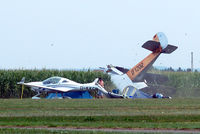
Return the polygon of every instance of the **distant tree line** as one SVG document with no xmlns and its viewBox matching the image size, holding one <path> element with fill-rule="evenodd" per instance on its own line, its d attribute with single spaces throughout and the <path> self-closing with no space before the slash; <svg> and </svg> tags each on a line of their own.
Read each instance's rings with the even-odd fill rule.
<svg viewBox="0 0 200 134">
<path fill-rule="evenodd" d="M 183 69 L 180 67 L 177 69 L 175 69 L 171 67 L 163 69 L 159 69 L 155 67 L 152 67 L 151 70 L 155 70 L 159 71 L 157 70 L 162 71 L 176 72 L 191 72 L 192 71 L 191 68 Z M 196 70 L 195 68 L 194 72 L 198 72 L 197 68 Z"/>
</svg>

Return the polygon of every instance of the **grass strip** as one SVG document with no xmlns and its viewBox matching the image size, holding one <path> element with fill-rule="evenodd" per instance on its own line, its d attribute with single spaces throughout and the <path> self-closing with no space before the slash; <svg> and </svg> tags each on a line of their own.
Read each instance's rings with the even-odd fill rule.
<svg viewBox="0 0 200 134">
<path fill-rule="evenodd" d="M 42 117 L 0 117 L 0 126 L 38 126 L 59 127 L 74 127 L 83 128 L 87 127 L 98 128 L 163 128 L 184 129 L 199 129 L 200 127 L 200 116 L 196 115 L 166 115 L 162 116 L 77 116 L 64 116 Z"/>
</svg>

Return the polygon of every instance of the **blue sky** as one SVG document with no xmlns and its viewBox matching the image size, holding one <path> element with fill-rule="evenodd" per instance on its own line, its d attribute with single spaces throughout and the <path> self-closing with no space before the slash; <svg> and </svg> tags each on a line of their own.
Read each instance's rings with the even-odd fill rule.
<svg viewBox="0 0 200 134">
<path fill-rule="evenodd" d="M 140 48 L 145 41 L 152 39 L 153 35 L 158 32 L 164 32 L 168 38 L 169 44 L 176 45 L 179 47 L 175 52 L 169 55 L 161 55 L 154 65 L 159 66 L 190 68 L 190 55 L 192 50 L 194 53 L 194 67 L 199 69 L 200 65 L 200 17 L 200 0 L 150 0 L 152 1 L 144 0 L 27 0 L 1 0 L 0 3 L 0 62 L 1 60 L 0 68 L 9 69 L 27 68 L 25 69 L 37 68 L 76 69 L 104 67 L 108 64 L 123 66 L 129 68 L 133 66 L 150 53 L 147 49 Z"/>
</svg>

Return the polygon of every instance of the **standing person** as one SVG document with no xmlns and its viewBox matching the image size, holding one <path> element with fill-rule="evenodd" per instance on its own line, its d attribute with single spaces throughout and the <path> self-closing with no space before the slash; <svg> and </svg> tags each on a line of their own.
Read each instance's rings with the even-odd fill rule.
<svg viewBox="0 0 200 134">
<path fill-rule="evenodd" d="M 99 82 L 98 82 L 104 89 L 104 82 L 101 77 L 100 79 L 99 77 Z"/>
<path fill-rule="evenodd" d="M 98 83 L 104 88 L 104 82 L 101 77 L 100 79 L 99 77 L 99 79 Z M 98 92 L 98 98 L 103 98 L 103 94 L 99 89 Z"/>
</svg>

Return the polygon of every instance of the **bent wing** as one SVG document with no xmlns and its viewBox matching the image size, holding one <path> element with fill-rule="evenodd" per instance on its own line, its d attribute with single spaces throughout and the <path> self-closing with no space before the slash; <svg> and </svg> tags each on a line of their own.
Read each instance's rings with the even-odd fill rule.
<svg viewBox="0 0 200 134">
<path fill-rule="evenodd" d="M 132 85 L 139 90 L 144 88 L 147 87 L 148 87 L 146 83 L 142 82 L 133 82 L 133 84 Z"/>
</svg>

